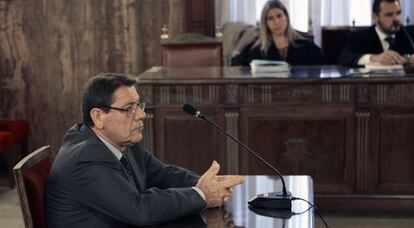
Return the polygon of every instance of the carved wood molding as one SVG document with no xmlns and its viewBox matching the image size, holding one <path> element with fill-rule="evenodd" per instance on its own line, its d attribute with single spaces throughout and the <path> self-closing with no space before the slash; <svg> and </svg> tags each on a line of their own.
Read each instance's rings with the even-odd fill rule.
<svg viewBox="0 0 414 228">
<path fill-rule="evenodd" d="M 357 184 L 356 188 L 358 192 L 363 192 L 368 191 L 368 167 L 367 163 L 369 159 L 368 157 L 369 143 L 369 122 L 371 115 L 369 112 L 357 112 L 356 115 L 356 167 L 358 175 L 357 178 Z"/>
<path fill-rule="evenodd" d="M 231 104 L 237 104 L 239 101 L 238 96 L 239 98 L 239 86 L 235 84 L 229 84 L 231 85 L 226 85 L 225 89 L 226 93 L 226 103 Z"/>
<path fill-rule="evenodd" d="M 239 170 L 238 163 L 239 165 L 239 148 L 237 144 L 231 140 L 227 138 L 226 148 L 227 146 L 227 172 L 230 174 L 238 174 Z M 239 133 L 238 124 L 239 113 L 236 111 L 229 111 L 225 113 L 226 122 L 226 126 L 227 132 L 235 138 L 237 139 L 239 138 L 238 131 Z"/>
<path fill-rule="evenodd" d="M 332 102 L 332 85 L 330 84 L 323 84 L 322 87 L 322 102 L 324 103 L 328 103 Z"/>
<path fill-rule="evenodd" d="M 151 153 L 156 154 L 154 144 L 154 117 L 153 113 L 146 110 L 146 117 L 144 120 L 144 126 L 145 130 L 143 132 L 143 138 L 142 143 L 144 147 L 145 148 Z"/>
</svg>

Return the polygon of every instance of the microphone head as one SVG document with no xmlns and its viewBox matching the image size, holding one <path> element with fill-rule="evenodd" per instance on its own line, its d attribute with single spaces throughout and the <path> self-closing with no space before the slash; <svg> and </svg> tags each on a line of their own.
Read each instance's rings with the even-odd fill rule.
<svg viewBox="0 0 414 228">
<path fill-rule="evenodd" d="M 190 104 L 184 104 L 183 107 L 183 111 L 191 115 L 197 115 L 197 111 L 195 107 Z"/>
</svg>

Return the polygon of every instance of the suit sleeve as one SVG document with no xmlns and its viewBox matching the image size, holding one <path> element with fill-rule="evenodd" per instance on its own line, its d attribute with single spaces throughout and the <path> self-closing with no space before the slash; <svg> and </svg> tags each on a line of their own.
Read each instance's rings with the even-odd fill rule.
<svg viewBox="0 0 414 228">
<path fill-rule="evenodd" d="M 178 166 L 165 164 L 146 151 L 140 148 L 143 159 L 138 159 L 136 162 L 145 161 L 147 186 L 148 188 L 155 187 L 163 189 L 171 188 L 192 187 L 196 185 L 199 178 L 200 177 L 193 172 Z"/>
<path fill-rule="evenodd" d="M 360 47 L 361 39 L 358 34 L 354 32 L 350 37 L 347 44 L 345 46 L 341 52 L 338 58 L 338 62 L 340 65 L 347 66 L 351 66 L 353 67 L 358 66 L 358 61 L 364 54 L 368 54 L 362 52 L 359 47 Z"/>
<path fill-rule="evenodd" d="M 234 56 L 231 60 L 231 65 L 234 66 L 250 66 L 250 62 L 254 59 L 263 59 L 260 48 L 260 45 L 257 45 L 255 41 L 245 47 L 238 55 Z"/>
<path fill-rule="evenodd" d="M 156 224 L 162 222 L 179 218 L 185 216 L 193 215 L 198 213 L 207 205 L 198 193 L 191 188 L 171 188 L 167 189 L 153 188 L 148 189 L 144 192 L 140 192 L 129 183 L 123 175 L 118 164 L 100 161 L 84 161 L 76 163 L 74 190 L 74 198 L 86 207 L 99 212 L 122 222 L 137 226 Z"/>
</svg>

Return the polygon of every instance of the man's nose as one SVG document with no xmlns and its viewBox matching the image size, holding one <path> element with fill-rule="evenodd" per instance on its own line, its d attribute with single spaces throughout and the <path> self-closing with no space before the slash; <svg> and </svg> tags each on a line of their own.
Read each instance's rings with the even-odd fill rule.
<svg viewBox="0 0 414 228">
<path fill-rule="evenodd" d="M 143 119 L 147 118 L 146 117 L 146 113 L 142 110 L 140 109 L 139 108 L 135 114 L 135 120 L 138 120 L 136 121 Z"/>
</svg>

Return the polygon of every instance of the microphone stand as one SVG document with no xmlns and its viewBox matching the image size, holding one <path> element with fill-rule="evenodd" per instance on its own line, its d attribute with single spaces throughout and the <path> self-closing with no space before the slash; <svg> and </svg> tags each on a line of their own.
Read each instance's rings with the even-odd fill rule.
<svg viewBox="0 0 414 228">
<path fill-rule="evenodd" d="M 408 40 L 411 48 L 412 50 L 412 54 L 407 56 L 410 56 L 408 57 L 407 58 L 408 62 L 405 64 L 404 65 L 404 69 L 406 73 L 410 73 L 414 72 L 414 65 L 410 63 L 410 57 L 413 57 L 414 51 L 414 44 L 413 40 L 404 25 L 403 25 L 398 22 L 398 24 L 401 28 L 401 29 Z"/>
<path fill-rule="evenodd" d="M 401 28 L 403 32 L 407 38 L 410 44 L 410 46 L 414 54 L 414 42 L 407 30 L 404 25 L 401 25 Z"/>
<path fill-rule="evenodd" d="M 261 194 L 255 196 L 248 202 L 251 208 L 257 208 L 270 209 L 281 210 L 287 210 L 291 211 L 292 194 L 286 190 L 286 185 L 283 177 L 280 172 L 269 163 L 265 160 L 259 155 L 251 149 L 228 133 L 218 125 L 202 115 L 200 111 L 196 110 L 193 106 L 189 104 L 185 104 L 183 107 L 184 112 L 204 120 L 215 128 L 220 132 L 231 139 L 243 148 L 253 155 L 279 176 L 282 182 L 282 193 L 278 192 L 274 192 Z"/>
</svg>

